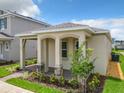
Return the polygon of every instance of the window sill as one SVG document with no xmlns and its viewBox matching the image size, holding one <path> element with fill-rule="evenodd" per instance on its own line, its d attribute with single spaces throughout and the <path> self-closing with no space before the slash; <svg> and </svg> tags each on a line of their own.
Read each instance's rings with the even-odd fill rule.
<svg viewBox="0 0 124 93">
<path fill-rule="evenodd" d="M 68 60 L 70 58 L 66 57 L 62 57 L 62 60 Z"/>
<path fill-rule="evenodd" d="M 9 49 L 5 49 L 5 51 L 9 51 Z"/>
</svg>

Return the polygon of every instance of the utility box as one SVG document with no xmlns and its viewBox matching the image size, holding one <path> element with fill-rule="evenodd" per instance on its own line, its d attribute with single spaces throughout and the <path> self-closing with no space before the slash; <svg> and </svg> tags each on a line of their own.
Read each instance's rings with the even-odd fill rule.
<svg viewBox="0 0 124 93">
<path fill-rule="evenodd" d="M 112 53 L 111 55 L 112 57 L 112 61 L 119 62 L 119 54 Z"/>
</svg>

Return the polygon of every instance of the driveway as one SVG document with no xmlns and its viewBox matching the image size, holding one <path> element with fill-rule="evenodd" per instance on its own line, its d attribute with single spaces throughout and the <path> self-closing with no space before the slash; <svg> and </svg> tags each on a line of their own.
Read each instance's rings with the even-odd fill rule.
<svg viewBox="0 0 124 93">
<path fill-rule="evenodd" d="M 35 93 L 21 88 L 19 87 L 17 87 L 15 86 L 2 81 L 0 81 L 0 93 Z"/>
</svg>

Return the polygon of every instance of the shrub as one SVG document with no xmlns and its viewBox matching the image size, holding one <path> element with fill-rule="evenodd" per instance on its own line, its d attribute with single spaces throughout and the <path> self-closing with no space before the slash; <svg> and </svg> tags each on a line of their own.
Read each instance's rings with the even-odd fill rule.
<svg viewBox="0 0 124 93">
<path fill-rule="evenodd" d="M 70 86 L 71 87 L 75 89 L 79 87 L 79 83 L 78 80 L 72 79 L 68 81 L 68 82 Z"/>
<path fill-rule="evenodd" d="M 46 80 L 44 73 L 38 73 L 39 81 L 43 81 L 42 82 Z"/>
<path fill-rule="evenodd" d="M 18 65 L 16 68 L 16 71 L 19 71 L 20 69 L 20 67 Z"/>
<path fill-rule="evenodd" d="M 90 90 L 91 91 L 95 91 L 98 86 L 99 86 L 100 82 L 99 78 L 98 80 L 99 77 L 97 77 L 98 73 L 97 75 L 93 75 L 92 79 L 90 79 L 92 80 L 88 82 L 88 86 Z"/>
<path fill-rule="evenodd" d="M 55 76 L 54 74 L 50 76 L 50 83 L 52 83 L 56 84 L 58 81 L 58 80 Z"/>
<path fill-rule="evenodd" d="M 10 67 L 6 68 L 8 71 L 12 73 L 16 71 L 16 67 Z"/>
<path fill-rule="evenodd" d="M 33 59 L 34 64 L 38 63 L 37 62 L 37 59 Z"/>
<path fill-rule="evenodd" d="M 33 79 L 38 79 L 38 73 L 36 72 L 32 72 L 31 74 L 30 72 L 30 77 Z"/>
<path fill-rule="evenodd" d="M 24 79 L 28 79 L 30 76 L 29 72 L 27 71 L 23 73 L 22 78 Z"/>
<path fill-rule="evenodd" d="M 59 84 L 62 86 L 64 86 L 66 81 L 64 77 L 62 75 L 59 80 Z"/>
</svg>

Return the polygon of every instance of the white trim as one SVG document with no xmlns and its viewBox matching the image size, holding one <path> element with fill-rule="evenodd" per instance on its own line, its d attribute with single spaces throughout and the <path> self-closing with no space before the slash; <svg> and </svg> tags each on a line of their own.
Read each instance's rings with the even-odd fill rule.
<svg viewBox="0 0 124 93">
<path fill-rule="evenodd" d="M 16 37 L 25 36 L 33 36 L 37 34 L 35 34 L 31 32 L 31 33 L 17 34 L 15 35 Z"/>
<path fill-rule="evenodd" d="M 31 32 L 37 34 L 42 33 L 55 32 L 61 32 L 73 30 L 80 30 L 87 29 L 94 33 L 94 31 L 88 28 L 90 27 L 87 26 L 83 27 L 82 26 L 78 27 L 74 27 L 64 28 L 52 29 L 45 30 L 35 31 Z"/>
<path fill-rule="evenodd" d="M 68 40 L 67 39 L 63 39 L 61 42 L 61 55 L 62 59 L 67 59 L 68 57 L 68 50 L 69 52 L 68 45 Z M 67 57 L 63 57 L 62 52 L 63 50 L 67 52 Z M 66 47 L 68 48 L 64 49 L 62 47 L 62 43 L 65 42 L 66 42 Z"/>
<path fill-rule="evenodd" d="M 45 33 L 49 33 L 60 32 L 70 31 L 79 30 L 88 29 L 91 33 L 95 34 L 104 33 L 109 33 L 109 31 L 103 31 L 97 32 L 92 29 L 88 26 L 82 27 L 81 25 L 80 27 L 76 27 L 64 28 L 55 29 L 43 30 L 37 31 L 33 31 L 30 33 L 18 34 L 14 35 L 19 37 L 21 36 L 25 36 L 34 35 Z"/>
</svg>

